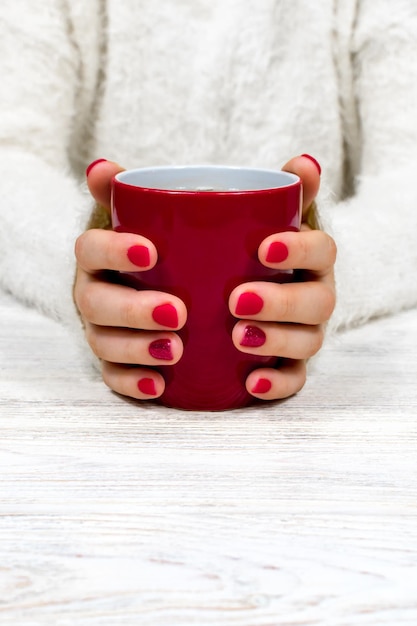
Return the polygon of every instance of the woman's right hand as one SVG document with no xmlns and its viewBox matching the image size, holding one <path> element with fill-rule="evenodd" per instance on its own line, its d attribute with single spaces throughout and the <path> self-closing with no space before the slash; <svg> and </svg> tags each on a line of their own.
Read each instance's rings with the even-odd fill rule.
<svg viewBox="0 0 417 626">
<path fill-rule="evenodd" d="M 103 380 L 115 392 L 137 399 L 149 399 L 158 397 L 164 392 L 165 384 L 162 375 L 152 368 L 158 365 L 174 364 L 181 358 L 183 351 L 182 341 L 175 332 L 186 323 L 187 312 L 184 303 L 176 296 L 156 291 L 140 291 L 111 281 L 111 271 L 147 271 L 157 263 L 157 251 L 151 241 L 138 235 L 126 233 L 117 233 L 107 229 L 91 228 L 78 237 L 75 246 L 77 269 L 74 291 L 74 298 L 83 322 L 87 341 L 95 355 L 101 360 Z M 112 177 L 124 168 L 112 162 L 101 160 L 87 170 L 87 180 L 90 191 L 96 202 L 106 210 L 110 211 L 110 186 Z"/>
</svg>

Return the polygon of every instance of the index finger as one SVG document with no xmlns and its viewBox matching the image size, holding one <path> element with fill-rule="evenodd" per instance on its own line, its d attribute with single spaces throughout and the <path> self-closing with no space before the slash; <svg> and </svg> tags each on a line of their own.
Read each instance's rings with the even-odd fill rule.
<svg viewBox="0 0 417 626">
<path fill-rule="evenodd" d="M 303 185 L 303 215 L 305 214 L 318 193 L 320 185 L 320 179 L 321 169 L 316 159 L 308 155 L 302 155 L 293 158 L 284 165 L 282 169 L 285 171 L 290 172 L 299 176 Z"/>
<path fill-rule="evenodd" d="M 337 252 L 335 241 L 327 233 L 317 230 L 304 230 L 300 232 L 285 232 L 267 237 L 260 245 L 258 253 L 260 262 L 267 267 L 282 269 L 300 269 L 312 271 L 319 273 L 325 273 L 334 265 Z"/>
<path fill-rule="evenodd" d="M 79 266 L 90 274 L 103 270 L 122 271 L 135 271 L 152 269 L 157 261 L 157 252 L 153 242 L 139 235 L 128 233 L 118 233 L 110 230 L 96 229 L 89 229 L 79 236 L 75 244 L 75 254 Z"/>
</svg>

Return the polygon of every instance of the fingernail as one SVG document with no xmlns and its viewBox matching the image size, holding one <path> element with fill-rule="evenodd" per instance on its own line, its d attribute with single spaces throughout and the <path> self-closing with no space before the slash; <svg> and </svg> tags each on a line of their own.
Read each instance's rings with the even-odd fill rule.
<svg viewBox="0 0 417 626">
<path fill-rule="evenodd" d="M 263 394 L 269 392 L 272 387 L 272 383 L 269 379 L 261 378 L 260 378 L 252 389 L 251 392 L 257 394 Z"/>
<path fill-rule="evenodd" d="M 178 324 L 178 314 L 176 308 L 172 304 L 166 303 L 168 304 L 159 305 L 153 310 L 152 315 L 154 321 L 162 326 L 170 328 L 177 328 Z"/>
<path fill-rule="evenodd" d="M 255 293 L 251 292 L 245 292 L 240 295 L 237 303 L 235 312 L 237 316 L 242 316 L 255 315 L 259 313 L 262 309 L 264 304 L 263 299 Z"/>
<path fill-rule="evenodd" d="M 150 253 L 148 247 L 141 245 L 132 245 L 127 251 L 127 255 L 130 262 L 139 267 L 147 267 L 150 263 Z"/>
<path fill-rule="evenodd" d="M 139 390 L 143 393 L 150 396 L 156 396 L 157 394 L 156 386 L 154 380 L 151 378 L 143 378 L 138 381 L 137 385 Z"/>
<path fill-rule="evenodd" d="M 280 263 L 286 260 L 289 254 L 288 248 L 283 242 L 277 241 L 271 243 L 268 250 L 266 257 L 266 261 L 270 263 Z"/>
<path fill-rule="evenodd" d="M 309 159 L 316 165 L 319 175 L 321 175 L 321 167 L 318 161 L 312 156 L 308 154 L 302 154 L 301 156 Z"/>
<path fill-rule="evenodd" d="M 244 347 L 259 347 L 263 345 L 266 341 L 266 335 L 264 331 L 258 327 L 254 326 L 246 326 L 242 340 L 240 345 Z"/>
<path fill-rule="evenodd" d="M 101 158 L 90 163 L 86 169 L 86 173 L 85 174 L 87 178 L 88 176 L 91 171 L 98 163 L 107 161 L 107 159 Z"/>
<path fill-rule="evenodd" d="M 159 339 L 151 342 L 148 349 L 151 356 L 156 359 L 163 360 L 173 360 L 173 354 L 171 348 L 171 341 L 168 339 Z"/>
</svg>

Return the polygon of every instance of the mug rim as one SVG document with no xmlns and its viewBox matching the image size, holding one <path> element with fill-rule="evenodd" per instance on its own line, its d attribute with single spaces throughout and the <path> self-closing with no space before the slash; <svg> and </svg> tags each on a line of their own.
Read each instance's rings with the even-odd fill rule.
<svg viewBox="0 0 417 626">
<path fill-rule="evenodd" d="M 290 172 L 276 169 L 235 165 L 201 164 L 199 165 L 162 165 L 128 169 L 118 173 L 113 178 L 113 182 L 127 187 L 164 193 L 193 194 L 240 194 L 272 192 L 281 189 L 285 189 L 302 184 L 299 176 Z M 226 188 L 217 188 L 207 185 L 200 185 L 196 187 L 175 186 L 168 183 L 160 184 L 151 182 L 164 173 L 179 178 L 185 175 L 216 175 L 221 177 L 221 173 L 237 181 L 245 177 L 256 178 L 266 181 L 276 179 L 276 183 L 257 184 L 242 184 Z M 143 177 L 143 181 L 132 182 L 139 177 Z"/>
</svg>

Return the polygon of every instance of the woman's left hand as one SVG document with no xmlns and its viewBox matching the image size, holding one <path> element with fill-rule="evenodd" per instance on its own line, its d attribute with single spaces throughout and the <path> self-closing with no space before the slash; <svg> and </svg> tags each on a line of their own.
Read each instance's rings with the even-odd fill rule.
<svg viewBox="0 0 417 626">
<path fill-rule="evenodd" d="M 312 230 L 307 223 L 310 208 L 320 186 L 320 167 L 311 157 L 304 155 L 288 162 L 283 169 L 300 176 L 303 184 L 303 224 L 300 232 L 287 232 L 273 235 L 264 240 L 259 248 L 259 261 L 269 268 L 297 270 L 297 281 L 290 283 L 253 282 L 240 285 L 231 294 L 229 301 L 230 312 L 240 319 L 233 329 L 233 342 L 240 351 L 260 355 L 281 357 L 281 363 L 277 369 L 265 368 L 254 370 L 245 381 L 247 389 L 253 396 L 267 400 L 282 399 L 297 393 L 303 386 L 306 380 L 306 361 L 321 349 L 324 337 L 324 326 L 332 314 L 335 304 L 334 264 L 336 257 L 336 246 L 334 240 L 327 234 L 319 230 Z"/>
</svg>

